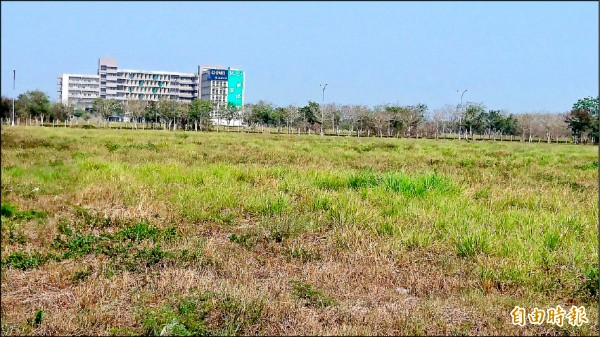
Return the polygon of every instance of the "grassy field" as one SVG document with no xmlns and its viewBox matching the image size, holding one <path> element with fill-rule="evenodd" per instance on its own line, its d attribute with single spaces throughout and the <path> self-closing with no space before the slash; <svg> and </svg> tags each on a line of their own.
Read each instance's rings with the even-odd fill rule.
<svg viewBox="0 0 600 337">
<path fill-rule="evenodd" d="M 2 206 L 2 334 L 217 334 L 238 335 L 271 334 L 420 334 L 562 334 L 581 335 L 598 334 L 598 147 L 555 144 L 364 138 L 126 130 L 95 130 L 2 126 L 1 142 Z M 517 305 L 528 309 L 585 306 L 589 323 L 576 328 L 565 322 L 562 327 L 549 324 L 518 326 L 511 324 L 510 311 Z"/>
</svg>

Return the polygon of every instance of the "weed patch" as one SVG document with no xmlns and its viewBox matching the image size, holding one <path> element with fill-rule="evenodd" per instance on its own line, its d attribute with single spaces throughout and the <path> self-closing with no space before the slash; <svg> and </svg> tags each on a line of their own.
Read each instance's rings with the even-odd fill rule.
<svg viewBox="0 0 600 337">
<path fill-rule="evenodd" d="M 45 256 L 38 252 L 29 253 L 20 251 L 16 251 L 11 253 L 6 259 L 2 259 L 2 266 L 8 266 L 13 268 L 22 270 L 35 269 L 45 262 L 52 258 Z"/>
<path fill-rule="evenodd" d="M 11 217 L 15 214 L 16 210 L 14 206 L 8 203 L 2 203 L 0 207 L 0 212 L 1 216 L 9 218 Z"/>
<path fill-rule="evenodd" d="M 27 319 L 27 323 L 31 326 L 36 328 L 39 327 L 42 322 L 45 315 L 45 314 L 44 310 L 38 309 L 35 313 L 33 318 L 29 318 Z"/>
<path fill-rule="evenodd" d="M 8 203 L 2 203 L 0 210 L 2 216 L 8 218 L 20 219 L 24 220 L 39 219 L 43 219 L 48 217 L 45 212 L 34 210 L 30 210 L 20 211 L 16 210 L 16 207 Z"/>
<path fill-rule="evenodd" d="M 135 225 L 127 227 L 120 231 L 116 235 L 116 239 L 126 240 L 130 240 L 135 242 L 139 242 L 146 239 L 152 239 L 153 243 L 157 241 L 157 236 L 159 233 L 158 227 L 149 225 L 147 222 L 143 221 L 135 224 Z"/>
<path fill-rule="evenodd" d="M 118 144 L 112 143 L 106 143 L 106 145 L 105 145 L 109 152 L 113 152 L 117 150 L 122 147 Z"/>
<path fill-rule="evenodd" d="M 318 307 L 325 307 L 337 305 L 336 301 L 332 298 L 326 295 L 322 291 L 313 288 L 313 286 L 307 283 L 301 281 L 293 280 L 289 280 L 292 287 L 292 296 L 296 299 L 305 301 L 306 305 Z"/>
<path fill-rule="evenodd" d="M 247 249 L 249 250 L 256 245 L 258 238 L 258 236 L 254 233 L 247 232 L 239 235 L 235 234 L 231 234 L 228 238 L 230 242 L 236 243 L 241 245 Z"/>
<path fill-rule="evenodd" d="M 575 167 L 581 170 L 597 170 L 598 168 L 598 161 L 594 161 L 593 162 L 586 164 L 577 166 Z"/>
<path fill-rule="evenodd" d="M 600 285 L 599 272 L 597 266 L 587 266 L 583 271 L 583 279 L 580 284 L 578 292 L 581 297 L 589 299 L 590 298 L 598 300 L 599 294 L 599 283 Z"/>
<path fill-rule="evenodd" d="M 9 244 L 18 244 L 23 245 L 27 243 L 27 238 L 23 232 L 22 230 L 18 230 L 13 227 L 15 226 L 9 226 L 8 231 L 7 240 Z"/>
<path fill-rule="evenodd" d="M 286 248 L 285 253 L 288 256 L 294 259 L 297 259 L 303 262 L 317 261 L 322 259 L 322 255 L 317 250 L 309 249 L 301 247 L 295 247 L 293 248 Z"/>
<path fill-rule="evenodd" d="M 72 280 L 73 284 L 78 284 L 82 282 L 90 276 L 92 272 L 92 268 L 88 266 L 87 268 L 80 270 L 75 271 L 73 275 Z"/>
<path fill-rule="evenodd" d="M 252 301 L 245 303 L 228 296 L 222 297 L 215 293 L 207 291 L 198 295 L 192 295 L 175 299 L 172 304 L 164 305 L 157 308 L 147 309 L 142 312 L 141 324 L 144 335 L 166 335 L 183 336 L 200 335 L 204 336 L 215 335 L 225 335 L 230 336 L 248 333 L 248 329 L 261 318 L 264 305 L 261 301 Z"/>
</svg>

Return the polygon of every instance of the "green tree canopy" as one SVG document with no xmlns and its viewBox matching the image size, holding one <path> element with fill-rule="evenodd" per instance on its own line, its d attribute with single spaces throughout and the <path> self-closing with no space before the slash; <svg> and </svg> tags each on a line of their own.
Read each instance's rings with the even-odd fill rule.
<svg viewBox="0 0 600 337">
<path fill-rule="evenodd" d="M 206 100 L 199 99 L 195 99 L 190 103 L 189 110 L 189 117 L 191 121 L 198 122 L 202 125 L 206 125 L 210 124 L 210 118 L 212 110 L 212 105 L 210 101 Z"/>
<path fill-rule="evenodd" d="M 168 99 L 163 100 L 159 101 L 158 106 L 158 111 L 160 115 L 168 119 L 169 120 L 173 119 L 177 117 L 178 113 L 177 101 Z"/>
<path fill-rule="evenodd" d="M 462 125 L 468 132 L 482 133 L 484 129 L 485 125 L 485 106 L 480 103 L 468 103 L 463 114 Z"/>
<path fill-rule="evenodd" d="M 3 96 L 1 97 L 0 110 L 0 118 L 7 118 L 12 117 L 12 100 L 7 97 Z"/>
<path fill-rule="evenodd" d="M 96 98 L 93 102 L 92 109 L 95 113 L 99 114 L 104 120 L 107 120 L 109 116 L 110 116 L 122 113 L 122 110 L 120 102 L 114 99 L 110 99 Z"/>
<path fill-rule="evenodd" d="M 223 113 L 222 114 L 222 118 L 226 120 L 229 125 L 232 119 L 238 118 L 241 107 L 233 104 L 227 104 L 225 109 Z"/>
<path fill-rule="evenodd" d="M 320 110 L 320 106 L 317 102 L 309 101 L 307 105 L 299 109 L 299 114 L 301 118 L 301 119 L 306 120 L 306 121 L 309 125 L 313 125 L 319 123 L 319 119 L 317 116 Z"/>
<path fill-rule="evenodd" d="M 270 103 L 262 100 L 252 106 L 252 110 L 250 120 L 252 123 L 271 124 L 272 117 L 274 110 L 274 106 Z"/>
<path fill-rule="evenodd" d="M 38 117 L 43 115 L 47 116 L 50 111 L 50 101 L 48 96 L 43 92 L 39 90 L 35 90 L 29 91 L 19 95 L 15 104 L 15 113 L 22 117 L 26 117 L 31 115 L 33 117 Z"/>
<path fill-rule="evenodd" d="M 573 106 L 570 113 L 566 117 L 565 121 L 574 136 L 580 137 L 588 133 L 592 137 L 594 137 L 595 142 L 598 142 L 598 109 L 599 101 L 598 97 L 584 97 L 586 98 L 579 99 Z"/>
<path fill-rule="evenodd" d="M 64 120 L 70 116 L 73 115 L 73 107 L 71 106 L 65 105 L 64 103 L 60 102 L 56 102 L 51 105 L 50 113 L 50 117 L 49 115 L 51 121 L 56 119 L 59 120 Z"/>
</svg>

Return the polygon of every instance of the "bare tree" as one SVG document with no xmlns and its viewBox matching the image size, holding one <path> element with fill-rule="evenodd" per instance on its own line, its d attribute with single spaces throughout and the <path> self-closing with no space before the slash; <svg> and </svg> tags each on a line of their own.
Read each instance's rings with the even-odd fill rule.
<svg viewBox="0 0 600 337">
<path fill-rule="evenodd" d="M 431 115 L 431 119 L 435 126 L 435 138 L 437 139 L 439 134 L 441 133 L 441 137 L 444 138 L 448 127 L 451 125 L 452 115 L 456 111 L 456 107 L 448 104 L 444 106 L 433 111 Z"/>
<path fill-rule="evenodd" d="M 284 113 L 284 118 L 286 123 L 287 131 L 288 135 L 290 132 L 290 128 L 294 123 L 295 120 L 298 119 L 299 115 L 298 111 L 298 107 L 294 105 L 289 105 L 285 108 Z"/>
<path fill-rule="evenodd" d="M 388 113 L 383 105 L 379 105 L 374 107 L 373 112 L 373 124 L 377 130 L 378 133 L 381 138 L 383 135 L 383 128 L 385 128 L 390 125 L 389 124 L 391 117 L 390 113 Z M 389 134 L 389 129 L 388 131 L 388 136 Z"/>
<path fill-rule="evenodd" d="M 423 104 L 419 104 L 414 106 L 409 106 L 403 107 L 400 111 L 399 117 L 402 122 L 402 125 L 406 128 L 407 134 L 410 137 L 412 134 L 412 130 L 414 129 L 423 121 L 425 112 L 427 111 L 427 106 Z"/>
<path fill-rule="evenodd" d="M 184 101 L 179 101 L 181 102 L 177 102 L 176 113 L 179 118 L 182 125 L 185 129 L 187 132 L 190 118 L 190 105 L 189 103 Z"/>
<path fill-rule="evenodd" d="M 167 129 L 171 129 L 171 125 L 173 125 L 173 132 L 176 128 L 176 120 L 178 116 L 177 103 L 176 101 L 169 99 L 165 99 L 158 102 L 158 108 L 159 114 L 167 119 Z"/>
<path fill-rule="evenodd" d="M 344 125 L 350 131 L 348 135 L 350 136 L 352 135 L 355 121 L 352 112 L 352 107 L 349 105 L 340 105 L 339 107 L 340 121 L 339 125 L 343 130 Z"/>
<path fill-rule="evenodd" d="M 372 124 L 372 115 L 371 110 L 369 107 L 362 105 L 354 105 L 352 108 L 352 113 L 354 114 L 357 126 L 357 136 L 360 137 L 366 129 L 369 135 Z"/>
<path fill-rule="evenodd" d="M 340 119 L 340 106 L 334 103 L 327 103 L 329 104 L 324 104 L 321 108 L 323 109 L 325 121 L 323 121 L 324 123 L 330 121 L 331 123 L 331 128 L 337 135 L 337 131 L 336 126 L 338 126 Z M 324 127 L 325 129 L 325 124 Z"/>
<path fill-rule="evenodd" d="M 521 134 L 521 141 L 525 141 L 526 139 L 530 142 L 532 141 L 534 133 L 534 129 L 536 128 L 536 123 L 538 122 L 536 114 L 528 113 L 516 115 L 518 123 L 517 131 Z"/>
<path fill-rule="evenodd" d="M 140 118 L 142 118 L 146 112 L 147 106 L 148 106 L 148 102 L 144 100 L 130 100 L 126 101 L 126 106 L 130 113 L 132 117 L 134 125 L 134 128 L 137 129 L 138 128 L 137 123 L 138 123 Z"/>
</svg>

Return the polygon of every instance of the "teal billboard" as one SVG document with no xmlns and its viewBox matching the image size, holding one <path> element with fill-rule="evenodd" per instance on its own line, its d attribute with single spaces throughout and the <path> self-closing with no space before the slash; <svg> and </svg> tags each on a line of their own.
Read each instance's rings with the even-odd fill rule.
<svg viewBox="0 0 600 337">
<path fill-rule="evenodd" d="M 242 105 L 243 92 L 244 78 L 244 70 L 231 70 L 230 68 L 228 75 L 228 87 L 227 102 L 231 105 L 238 106 Z"/>
</svg>

